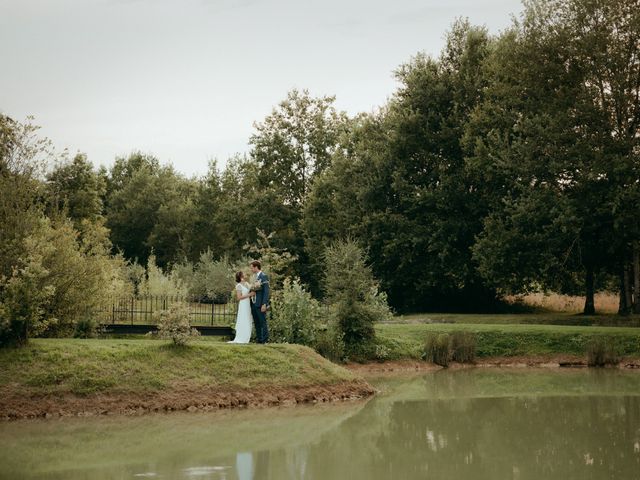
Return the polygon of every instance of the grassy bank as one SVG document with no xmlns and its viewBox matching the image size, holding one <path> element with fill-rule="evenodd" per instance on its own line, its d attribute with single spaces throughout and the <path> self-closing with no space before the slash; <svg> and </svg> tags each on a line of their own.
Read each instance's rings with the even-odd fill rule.
<svg viewBox="0 0 640 480">
<path fill-rule="evenodd" d="M 457 331 L 471 332 L 475 335 L 477 357 L 482 358 L 500 356 L 512 356 L 585 355 L 588 342 L 597 337 L 607 337 L 622 355 L 640 358 L 640 329 L 629 327 L 567 326 L 553 325 L 533 325 L 513 323 L 509 324 L 457 323 L 414 323 L 394 323 L 377 325 L 376 329 L 380 344 L 385 346 L 390 360 L 409 359 L 421 359 L 425 340 L 429 333 L 451 333 Z"/>
<path fill-rule="evenodd" d="M 343 397 L 365 392 L 367 386 L 358 376 L 324 359 L 308 348 L 294 345 L 230 345 L 200 339 L 187 347 L 177 348 L 161 341 L 113 339 L 107 340 L 35 339 L 25 348 L 0 350 L 0 417 L 40 415 L 57 411 L 56 402 L 60 402 L 62 413 L 73 413 L 88 408 L 95 412 L 109 413 L 119 401 L 118 411 L 130 409 L 165 410 L 207 406 L 227 407 L 315 400 L 314 395 Z M 33 403 L 32 414 L 22 406 L 26 403 Z M 348 385 L 355 386 L 351 392 Z"/>
</svg>

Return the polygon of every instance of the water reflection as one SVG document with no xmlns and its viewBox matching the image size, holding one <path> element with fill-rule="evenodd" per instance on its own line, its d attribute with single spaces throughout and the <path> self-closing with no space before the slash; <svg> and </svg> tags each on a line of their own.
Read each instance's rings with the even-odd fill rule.
<svg viewBox="0 0 640 480">
<path fill-rule="evenodd" d="M 129 478 L 183 478 L 239 480 L 280 479 L 510 479 L 637 479 L 640 466 L 640 375 L 635 372 L 575 371 L 571 372 L 479 370 L 439 372 L 411 379 L 388 379 L 378 383 L 383 393 L 369 402 L 334 406 L 237 412 L 208 415 L 178 415 L 99 419 L 68 419 L 61 421 L 18 422 L 0 425 L 0 478 L 92 479 Z"/>
</svg>

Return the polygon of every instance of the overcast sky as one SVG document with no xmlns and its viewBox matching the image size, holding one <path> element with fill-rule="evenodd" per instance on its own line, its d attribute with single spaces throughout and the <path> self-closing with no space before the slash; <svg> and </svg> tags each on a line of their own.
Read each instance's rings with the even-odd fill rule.
<svg viewBox="0 0 640 480">
<path fill-rule="evenodd" d="M 436 56 L 444 44 L 444 34 L 456 17 L 468 17 L 472 23 L 486 25 L 494 34 L 508 26 L 511 16 L 521 11 L 520 0 L 101 0 L 0 0 L 0 112 L 21 120 L 31 114 L 57 148 L 85 152 L 96 165 L 110 165 L 116 156 L 139 150 L 156 155 L 163 163 L 172 162 L 178 170 L 188 175 L 205 173 L 210 158 L 217 158 L 221 164 L 235 152 L 245 152 L 254 121 L 261 121 L 291 88 L 308 88 L 313 95 L 337 95 L 336 106 L 351 114 L 373 110 L 384 103 L 397 87 L 391 72 L 421 50 Z"/>
</svg>

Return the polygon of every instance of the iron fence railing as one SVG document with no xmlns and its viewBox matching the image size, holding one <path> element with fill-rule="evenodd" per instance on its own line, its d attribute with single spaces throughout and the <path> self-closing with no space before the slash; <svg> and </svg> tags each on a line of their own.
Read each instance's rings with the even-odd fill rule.
<svg viewBox="0 0 640 480">
<path fill-rule="evenodd" d="M 168 309 L 172 305 L 176 303 L 183 303 L 189 306 L 190 321 L 194 325 L 218 325 L 223 326 L 235 324 L 237 309 L 237 302 L 219 303 L 204 301 L 200 298 L 180 296 L 132 296 L 112 298 L 94 311 L 94 318 L 101 324 L 155 324 L 157 320 L 157 312 Z"/>
</svg>

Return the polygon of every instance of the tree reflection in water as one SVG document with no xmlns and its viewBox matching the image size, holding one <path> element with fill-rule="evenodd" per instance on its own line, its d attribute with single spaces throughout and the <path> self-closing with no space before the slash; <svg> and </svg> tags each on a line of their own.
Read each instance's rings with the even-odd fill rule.
<svg viewBox="0 0 640 480">
<path fill-rule="evenodd" d="M 415 378 L 389 379 L 377 384 L 384 392 L 369 402 L 300 409 L 261 410 L 211 415 L 150 416 L 143 418 L 83 419 L 0 424 L 0 479 L 100 479 L 145 477 L 256 480 L 386 479 L 527 480 L 637 478 L 640 471 L 640 377 L 637 372 L 579 372 L 480 370 L 446 371 Z"/>
</svg>

